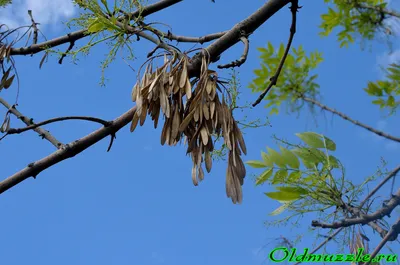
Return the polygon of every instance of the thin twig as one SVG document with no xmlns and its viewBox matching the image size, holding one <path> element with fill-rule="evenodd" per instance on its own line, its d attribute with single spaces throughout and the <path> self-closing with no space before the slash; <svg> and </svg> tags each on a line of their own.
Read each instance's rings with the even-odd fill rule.
<svg viewBox="0 0 400 265">
<path fill-rule="evenodd" d="M 30 124 L 32 119 L 25 116 L 14 107 L 7 103 L 4 99 L 0 97 L 0 103 L 4 106 L 14 115 L 28 126 L 32 125 Z M 43 129 L 39 127 L 32 129 L 36 132 L 43 138 L 47 140 L 57 148 L 60 148 L 63 144 L 59 141 L 51 134 L 46 130 Z"/>
<path fill-rule="evenodd" d="M 82 120 L 94 122 L 102 124 L 103 126 L 107 126 L 111 123 L 110 122 L 97 118 L 93 117 L 81 116 L 68 116 L 64 117 L 59 117 L 51 119 L 38 123 L 32 124 L 26 127 L 22 128 L 11 128 L 6 132 L 9 134 L 19 134 L 29 130 L 32 130 L 36 128 L 44 125 L 61 121 L 70 120 Z"/>
<path fill-rule="evenodd" d="M 393 170 L 377 185 L 365 198 L 360 204 L 358 207 L 360 210 L 364 205 L 379 189 L 388 181 L 392 178 L 394 178 L 400 170 L 400 165 Z"/>
<path fill-rule="evenodd" d="M 30 16 L 32 24 L 33 32 L 33 44 L 37 44 L 38 38 L 38 32 L 37 23 L 34 21 L 32 13 L 32 10 L 28 10 L 28 15 Z"/>
<path fill-rule="evenodd" d="M 344 229 L 343 227 L 335 231 L 332 235 L 328 236 L 325 241 L 321 242 L 320 245 L 319 245 L 308 254 L 313 254 L 323 247 L 323 246 L 331 240 L 343 230 Z M 296 263 L 293 265 L 297 265 L 303 262 L 301 262 L 301 261 Z"/>
<path fill-rule="evenodd" d="M 360 3 L 356 2 L 355 5 L 361 8 L 368 9 L 383 13 L 383 14 L 398 18 L 400 19 L 400 13 L 397 12 L 393 10 L 391 10 L 384 8 L 375 6 L 371 6 L 367 4 L 363 3 Z"/>
<path fill-rule="evenodd" d="M 64 52 L 58 62 L 60 64 L 62 64 L 63 60 L 67 55 L 73 48 L 75 44 L 75 41 L 71 41 L 69 46 L 66 51 L 67 52 Z"/>
<path fill-rule="evenodd" d="M 290 29 L 290 34 L 288 42 L 283 56 L 277 69 L 275 75 L 270 78 L 270 82 L 268 86 L 266 88 L 252 105 L 254 107 L 260 103 L 264 98 L 270 89 L 277 84 L 278 79 L 281 71 L 282 71 L 283 67 L 291 46 L 296 30 L 297 12 L 300 7 L 298 5 L 298 0 L 295 0 L 291 1 L 292 5 L 290 7 L 290 8 L 292 15 L 292 23 Z"/>
<path fill-rule="evenodd" d="M 247 37 L 241 37 L 240 40 L 242 41 L 244 45 L 244 49 L 243 53 L 239 59 L 230 63 L 222 65 L 221 65 L 216 66 L 220 69 L 234 67 L 238 67 L 242 65 L 246 60 L 248 55 L 249 49 L 249 41 Z"/>
<path fill-rule="evenodd" d="M 369 126 L 351 118 L 345 114 L 338 111 L 325 105 L 313 99 L 305 97 L 300 97 L 305 101 L 311 103 L 318 106 L 322 109 L 330 112 L 341 117 L 342 118 L 349 121 L 354 124 L 367 130 L 387 139 L 398 142 L 400 143 L 400 138 L 388 134 L 382 131 L 373 128 Z"/>
</svg>

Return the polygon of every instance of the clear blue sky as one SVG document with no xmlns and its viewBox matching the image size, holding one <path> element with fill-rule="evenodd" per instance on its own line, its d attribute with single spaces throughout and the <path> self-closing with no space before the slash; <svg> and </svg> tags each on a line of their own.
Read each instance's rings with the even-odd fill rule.
<svg viewBox="0 0 400 265">
<path fill-rule="evenodd" d="M 254 265 L 265 264 L 266 255 L 276 243 L 275 239 L 281 235 L 293 240 L 299 232 L 307 235 L 298 248 L 311 247 L 316 234 L 308 231 L 312 217 L 305 217 L 297 227 L 266 228 L 262 222 L 273 219 L 267 214 L 280 205 L 264 196 L 263 192 L 271 190 L 269 186 L 255 187 L 250 175 L 260 172 L 249 168 L 244 187 L 244 200 L 242 205 L 233 205 L 225 194 L 225 162 L 215 162 L 212 171 L 198 187 L 194 187 L 191 180 L 191 159 L 185 156 L 185 147 L 160 146 L 160 129 L 154 130 L 150 122 L 130 134 L 128 127 L 119 131 L 111 152 L 107 153 L 108 138 L 88 150 L 41 173 L 36 180 L 30 179 L 1 195 L 0 211 L 1 215 L 0 258 L 2 264 L 11 265 L 33 264 L 42 265 L 133 265 L 204 265 Z M 39 121 L 59 116 L 80 115 L 94 116 L 108 120 L 115 118 L 133 106 L 130 97 L 131 89 L 136 81 L 136 74 L 122 60 L 118 60 L 107 69 L 106 76 L 109 80 L 105 88 L 98 85 L 101 73 L 99 63 L 107 52 L 107 47 L 102 45 L 95 48 L 88 57 L 80 57 L 78 64 L 71 64 L 69 58 L 60 66 L 54 56 L 39 70 L 40 56 L 16 58 L 21 85 L 19 107 L 21 112 Z M 325 58 L 318 71 L 323 102 L 359 120 L 400 136 L 399 118 L 394 117 L 387 119 L 370 103 L 371 99 L 362 91 L 367 81 L 382 77 L 378 67 L 379 59 L 389 49 L 383 43 L 366 43 L 364 51 L 356 44 L 347 49 L 339 49 L 334 37 L 322 39 L 318 36 L 319 15 L 327 8 L 322 1 L 300 1 L 302 8 L 298 16 L 298 29 L 293 46 L 303 45 L 306 51 L 320 50 Z M 260 149 L 275 145 L 272 134 L 296 142 L 295 133 L 310 130 L 325 134 L 337 142 L 336 156 L 345 164 L 347 176 L 358 183 L 375 171 L 382 156 L 387 160 L 389 169 L 397 165 L 400 152 L 400 146 L 392 144 L 329 114 L 318 113 L 316 126 L 311 114 L 305 110 L 300 116 L 283 114 L 270 117 L 272 127 L 246 131 L 245 139 L 248 147 L 248 154 L 243 160 L 260 159 Z M 252 13 L 266 1 L 218 0 L 213 4 L 210 0 L 186 1 L 148 18 L 149 21 L 158 21 L 170 24 L 175 34 L 197 36 L 228 29 Z M 54 147 L 31 131 L 22 135 L 12 135 L 1 142 L 1 179 L 5 178 L 32 162 L 54 152 Z M 290 11 L 285 7 L 250 38 L 251 49 L 247 63 L 239 69 L 243 101 L 254 101 L 258 95 L 251 94 L 247 86 L 254 76 L 252 70 L 259 66 L 257 47 L 264 46 L 269 40 L 276 45 L 287 41 L 290 22 Z M 46 18 L 45 13 L 69 15 L 72 11 L 59 0 L 57 5 L 47 9 L 34 1 L 15 1 L 17 5 L 0 13 L 0 21 L 14 19 L 18 22 L 25 12 L 23 2 L 32 6 L 34 15 L 40 13 L 47 24 L 43 30 L 49 39 L 67 32 L 63 26 L 56 27 L 51 23 L 68 20 L 65 16 Z M 98 125 L 82 121 L 67 121 L 46 127 L 56 137 L 66 143 L 81 137 L 98 128 Z M 137 69 L 155 45 L 143 40 L 133 46 L 137 59 L 130 64 Z M 221 57 L 222 62 L 229 62 L 239 56 L 243 47 L 239 44 Z M 260 106 L 246 114 L 252 117 L 267 117 L 268 111 Z M 15 87 L 0 94 L 13 103 L 16 92 Z M 12 127 L 22 127 L 22 123 L 13 118 Z M 37 15 L 36 20 L 41 23 L 41 17 Z M 397 42 L 393 48 L 400 48 Z M 0 115 L 6 111 L 0 108 Z"/>
</svg>

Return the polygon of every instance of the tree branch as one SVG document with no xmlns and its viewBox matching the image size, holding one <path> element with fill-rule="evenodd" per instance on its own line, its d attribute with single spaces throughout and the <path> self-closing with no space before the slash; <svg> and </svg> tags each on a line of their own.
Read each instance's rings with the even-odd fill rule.
<svg viewBox="0 0 400 265">
<path fill-rule="evenodd" d="M 400 170 L 400 165 L 393 170 L 372 190 L 360 204 L 359 208 L 361 209 L 364 205 L 379 189 L 388 181 L 392 178 L 394 178 Z"/>
<path fill-rule="evenodd" d="M 23 128 L 11 128 L 6 132 L 9 134 L 18 134 L 22 133 L 26 131 L 32 130 L 44 125 L 61 121 L 70 120 L 83 120 L 90 121 L 102 124 L 103 126 L 107 126 L 111 123 L 110 122 L 97 118 L 93 117 L 81 116 L 68 116 L 64 117 L 59 117 L 47 120 L 39 123 L 35 123 Z"/>
<path fill-rule="evenodd" d="M 234 67 L 238 67 L 242 65 L 246 60 L 248 55 L 249 49 L 249 41 L 246 36 L 245 38 L 244 36 L 239 39 L 243 42 L 244 46 L 244 50 L 242 55 L 239 59 L 228 64 L 220 65 L 218 65 L 219 70 L 220 69 Z"/>
<path fill-rule="evenodd" d="M 313 99 L 302 96 L 300 97 L 305 101 L 318 106 L 322 109 L 330 112 L 334 114 L 339 116 L 344 119 L 347 120 L 355 125 L 356 125 L 376 134 L 382 137 L 386 138 L 390 140 L 395 141 L 400 143 L 400 138 L 398 137 L 393 136 L 379 130 L 373 128 L 369 126 L 351 118 L 343 113 L 342 113 L 319 102 Z"/>
<path fill-rule="evenodd" d="M 400 233 L 400 218 L 397 219 L 397 220 L 392 226 L 390 230 L 387 234 L 382 240 L 379 244 L 374 250 L 370 257 L 370 261 L 371 260 L 378 254 L 385 244 L 389 241 L 394 241 L 393 238 L 397 238 Z M 371 264 L 368 262 L 364 264 L 367 265 Z"/>
<path fill-rule="evenodd" d="M 337 230 L 325 240 L 319 244 L 316 248 L 312 250 L 309 254 L 313 254 L 321 248 L 327 243 L 340 233 L 344 228 L 341 228 Z M 303 262 L 301 262 L 301 261 L 296 263 L 293 265 L 297 265 Z"/>
<path fill-rule="evenodd" d="M 11 188 L 30 177 L 36 177 L 40 172 L 66 159 L 73 157 L 108 136 L 114 134 L 123 127 L 127 125 L 131 121 L 136 110 L 135 106 L 116 119 L 111 122 L 109 126 L 101 128 L 82 138 L 65 145 L 61 148 L 48 156 L 30 164 L 25 168 L 4 180 L 0 182 L 0 194 Z"/>
<path fill-rule="evenodd" d="M 271 17 L 282 8 L 292 1 L 290 0 L 269 0 L 261 7 L 255 12 L 251 15 L 242 21 L 237 24 L 231 29 L 205 49 L 206 51 L 201 52 L 197 54 L 193 57 L 188 65 L 188 70 L 190 75 L 194 76 L 198 75 L 198 69 L 200 69 L 202 55 L 210 56 L 211 62 L 216 62 L 221 54 L 228 49 L 237 43 L 240 39 L 244 33 L 248 35 L 251 34 Z"/>
<path fill-rule="evenodd" d="M 9 112 L 10 112 L 23 122 L 28 126 L 32 125 L 32 119 L 25 116 L 14 107 L 7 103 L 4 99 L 0 97 L 0 103 L 7 108 Z M 33 129 L 36 132 L 43 138 L 47 140 L 57 148 L 60 148 L 63 144 L 59 141 L 46 130 L 43 129 L 39 127 L 37 127 Z"/>
<path fill-rule="evenodd" d="M 269 79 L 270 83 L 260 95 L 258 98 L 252 105 L 254 107 L 260 103 L 264 98 L 270 89 L 277 84 L 278 79 L 283 67 L 291 46 L 294 36 L 296 32 L 297 10 L 301 7 L 298 6 L 298 0 L 293 0 L 290 8 L 292 15 L 292 23 L 290 29 L 290 34 L 288 42 L 283 56 L 277 69 L 275 74 Z"/>
<path fill-rule="evenodd" d="M 379 12 L 383 13 L 383 14 L 398 18 L 400 18 L 400 13 L 397 12 L 393 10 L 390 10 L 388 9 L 375 6 L 371 6 L 367 4 L 363 3 L 357 3 L 356 1 L 356 7 L 373 10 Z"/>
<path fill-rule="evenodd" d="M 376 220 L 381 219 L 385 216 L 390 216 L 390 215 L 394 208 L 400 205 L 400 188 L 392 197 L 388 202 L 384 204 L 382 208 L 378 210 L 371 214 L 362 214 L 359 210 L 359 217 L 351 218 L 346 218 L 340 221 L 335 222 L 331 223 L 324 223 L 314 220 L 312 222 L 312 227 L 330 228 L 335 229 L 343 227 L 347 227 L 358 224 L 367 224 Z"/>
</svg>

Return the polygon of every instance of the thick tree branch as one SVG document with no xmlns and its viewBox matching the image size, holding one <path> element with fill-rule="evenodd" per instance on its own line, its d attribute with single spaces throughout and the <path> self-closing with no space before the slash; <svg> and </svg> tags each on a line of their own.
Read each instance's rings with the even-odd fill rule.
<svg viewBox="0 0 400 265">
<path fill-rule="evenodd" d="M 13 114 L 28 126 L 32 125 L 32 119 L 25 116 L 14 107 L 7 103 L 4 99 L 0 97 L 0 103 L 4 106 Z M 47 140 L 57 148 L 60 148 L 63 144 L 59 141 L 46 130 L 43 129 L 39 127 L 37 127 L 33 129 L 33 130 L 38 133 L 41 137 Z"/>
<path fill-rule="evenodd" d="M 224 35 L 227 31 L 220 32 L 214 33 L 199 37 L 195 37 L 185 36 L 176 35 L 169 31 L 166 33 L 160 30 L 153 28 L 152 31 L 156 34 L 161 37 L 163 37 L 171 41 L 183 42 L 192 43 L 198 43 L 202 44 L 206 42 L 209 42 L 219 38 Z"/>
<path fill-rule="evenodd" d="M 116 119 L 111 122 L 109 126 L 101 128 L 82 138 L 65 145 L 60 149 L 50 155 L 30 164 L 25 168 L 4 180 L 0 182 L 0 194 L 11 188 L 30 177 L 36 177 L 40 172 L 66 159 L 73 157 L 108 136 L 113 135 L 119 130 L 131 121 L 136 110 L 136 107 L 134 107 Z"/>
<path fill-rule="evenodd" d="M 312 104 L 318 106 L 322 109 L 330 112 L 341 117 L 342 118 L 356 125 L 376 134 L 382 137 L 386 138 L 390 140 L 395 141 L 400 143 L 400 138 L 398 137 L 393 136 L 386 133 L 373 128 L 369 126 L 351 118 L 343 113 L 342 113 L 319 102 L 313 99 L 305 97 L 301 97 L 303 100 Z"/>
<path fill-rule="evenodd" d="M 264 5 L 251 15 L 242 21 L 237 24 L 231 29 L 205 49 L 206 51 L 199 53 L 192 58 L 190 63 L 188 66 L 188 70 L 191 76 L 195 76 L 198 75 L 198 69 L 200 69 L 202 55 L 210 56 L 211 62 L 216 62 L 219 58 L 220 55 L 238 42 L 244 33 L 247 35 L 251 34 L 271 17 L 277 12 L 292 1 L 290 0 L 268 0 Z"/>
<path fill-rule="evenodd" d="M 34 54 L 40 52 L 49 48 L 51 48 L 67 43 L 71 43 L 87 36 L 91 35 L 86 29 L 73 32 L 61 37 L 50 40 L 37 44 L 32 45 L 28 47 L 12 48 L 10 55 L 23 55 Z M 144 7 L 140 11 L 138 10 L 132 13 L 125 15 L 124 18 L 127 17 L 134 19 L 140 16 L 144 17 L 162 10 L 182 1 L 184 0 L 162 0 L 158 2 Z"/>
<path fill-rule="evenodd" d="M 394 209 L 396 207 L 400 205 L 400 188 L 392 197 L 388 202 L 383 205 L 383 207 L 373 213 L 369 214 L 363 214 L 359 211 L 359 217 L 349 218 L 344 219 L 333 223 L 325 223 L 317 221 L 316 220 L 312 221 L 312 227 L 330 228 L 335 229 L 343 227 L 347 227 L 352 226 L 358 224 L 367 224 L 376 220 L 381 219 L 385 216 L 389 216 Z"/>
<path fill-rule="evenodd" d="M 392 226 L 390 230 L 387 234 L 382 240 L 379 244 L 374 250 L 371 254 L 370 259 L 371 260 L 376 257 L 376 256 L 381 250 L 388 241 L 395 241 L 391 239 L 395 238 L 396 239 L 400 233 L 400 218 L 397 219 L 397 220 Z M 364 264 L 367 265 L 371 264 L 368 262 Z"/>
</svg>

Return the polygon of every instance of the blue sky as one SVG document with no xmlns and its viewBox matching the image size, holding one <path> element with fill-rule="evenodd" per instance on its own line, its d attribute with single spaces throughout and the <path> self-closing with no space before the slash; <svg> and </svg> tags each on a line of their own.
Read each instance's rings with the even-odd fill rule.
<svg viewBox="0 0 400 265">
<path fill-rule="evenodd" d="M 198 187 L 193 186 L 190 175 L 191 161 L 185 154 L 185 147 L 160 146 L 161 127 L 155 131 L 149 122 L 131 134 L 127 127 L 119 131 L 111 152 L 107 153 L 108 138 L 88 150 L 41 173 L 36 180 L 29 179 L 2 195 L 0 206 L 2 231 L 0 239 L 0 256 L 4 265 L 34 264 L 153 265 L 159 264 L 184 265 L 210 264 L 249 265 L 265 264 L 266 255 L 272 248 L 280 235 L 293 240 L 297 234 L 304 234 L 305 238 L 298 248 L 311 247 L 316 235 L 308 230 L 312 216 L 306 216 L 297 227 L 266 228 L 262 222 L 273 219 L 267 214 L 280 205 L 264 196 L 263 192 L 272 190 L 269 186 L 255 187 L 250 175 L 261 172 L 248 168 L 248 176 L 243 187 L 244 197 L 243 205 L 233 205 L 225 194 L 225 162 L 215 162 L 212 171 Z M 107 52 L 107 47 L 102 45 L 94 48 L 90 55 L 73 64 L 67 58 L 62 66 L 54 55 L 39 71 L 40 56 L 16 58 L 20 79 L 19 111 L 39 121 L 59 116 L 86 115 L 112 120 L 133 106 L 129 95 L 137 75 L 122 60 L 118 60 L 107 69 L 106 76 L 109 80 L 104 88 L 98 85 L 101 73 L 99 64 Z M 306 51 L 318 50 L 323 53 L 324 60 L 317 72 L 324 103 L 366 123 L 400 136 L 399 117 L 387 118 L 370 104 L 371 99 L 362 90 L 367 82 L 382 77 L 378 64 L 396 60 L 396 53 L 387 56 L 388 48 L 383 42 L 367 43 L 363 52 L 358 44 L 340 50 L 334 37 L 321 39 L 318 35 L 319 16 L 326 8 L 322 1 L 300 1 L 302 8 L 298 16 L 298 29 L 293 46 L 302 45 Z M 400 147 L 328 114 L 317 112 L 318 127 L 309 111 L 305 111 L 299 116 L 282 114 L 270 117 L 271 127 L 246 131 L 245 139 L 248 147 L 248 154 L 243 160 L 260 159 L 260 150 L 267 146 L 276 147 L 272 134 L 296 142 L 295 133 L 310 130 L 325 134 L 337 142 L 336 156 L 345 164 L 347 177 L 358 183 L 375 171 L 383 156 L 388 163 L 388 170 L 397 165 L 395 157 L 399 157 Z M 264 1 L 219 0 L 214 4 L 209 0 L 187 1 L 149 17 L 149 21 L 161 21 L 170 25 L 176 35 L 200 35 L 226 30 L 255 11 Z M 43 23 L 43 29 L 48 39 L 68 32 L 61 23 L 76 13 L 67 0 L 47 1 L 14 1 L 14 5 L 0 12 L 0 22 L 6 21 L 17 25 L 26 22 L 25 11 L 31 7 L 37 21 Z M 269 41 L 276 45 L 287 41 L 291 13 L 285 8 L 259 29 L 250 39 L 250 53 L 247 62 L 239 69 L 243 101 L 253 101 L 258 97 L 246 87 L 254 78 L 252 70 L 259 66 L 257 47 L 264 46 Z M 54 147 L 31 131 L 22 135 L 11 135 L 0 143 L 2 154 L 0 166 L 3 179 L 36 160 L 54 151 Z M 46 127 L 52 134 L 66 144 L 97 129 L 98 125 L 82 121 L 67 121 Z M 137 60 L 129 63 L 136 69 L 144 62 L 146 54 L 153 49 L 154 45 L 143 40 L 133 45 Z M 239 44 L 220 57 L 222 62 L 229 62 L 241 55 L 242 48 Z M 251 118 L 266 117 L 269 112 L 260 106 L 246 113 Z M 12 103 L 15 99 L 16 91 L 15 87 L 0 94 Z M 22 127 L 21 123 L 13 118 L 12 127 Z M 393 43 L 394 50 L 400 48 L 399 43 Z M 2 116 L 7 111 L 0 109 Z M 334 245 L 328 249 L 335 251 Z"/>
</svg>

